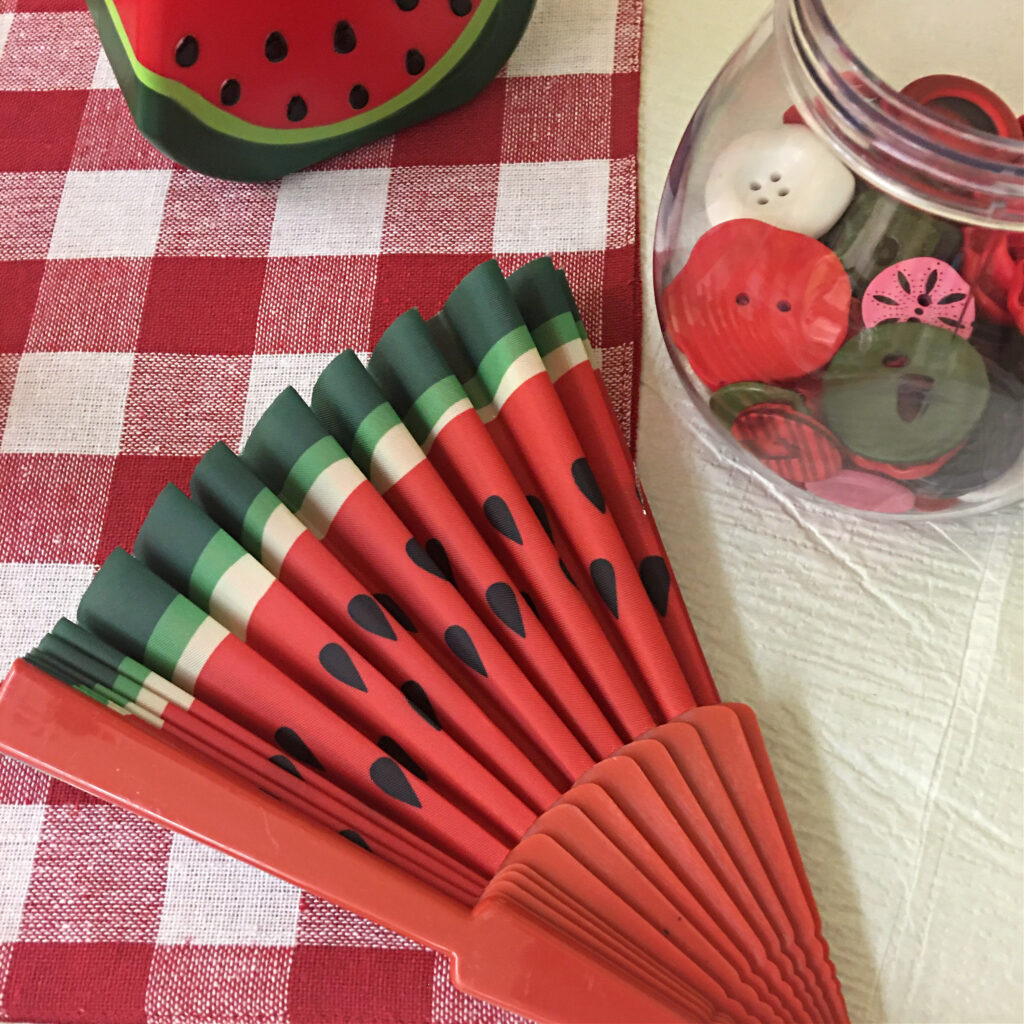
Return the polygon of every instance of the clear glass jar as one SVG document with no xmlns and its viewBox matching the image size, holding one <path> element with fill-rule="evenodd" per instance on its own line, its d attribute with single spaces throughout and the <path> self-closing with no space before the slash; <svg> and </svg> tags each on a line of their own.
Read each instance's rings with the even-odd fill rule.
<svg viewBox="0 0 1024 1024">
<path fill-rule="evenodd" d="M 878 515 L 948 517 L 993 509 L 1021 499 L 1024 464 L 1024 145 L 1018 112 L 1024 109 L 1024 6 L 1018 0 L 939 4 L 907 0 L 776 0 L 775 8 L 723 69 L 695 113 L 675 155 L 660 207 L 655 242 L 654 275 L 659 314 L 669 351 L 690 395 L 724 438 L 758 469 L 813 497 Z"/>
</svg>

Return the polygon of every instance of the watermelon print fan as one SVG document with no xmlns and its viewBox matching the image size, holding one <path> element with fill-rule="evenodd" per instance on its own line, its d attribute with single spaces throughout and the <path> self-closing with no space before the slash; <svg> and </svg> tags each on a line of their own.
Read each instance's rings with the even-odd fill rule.
<svg viewBox="0 0 1024 1024">
<path fill-rule="evenodd" d="M 473 270 L 429 321 L 410 310 L 389 327 L 366 364 L 348 350 L 326 364 L 307 401 L 289 386 L 268 404 L 238 455 L 219 442 L 197 464 L 187 493 L 171 484 L 158 494 L 129 551 L 115 548 L 80 599 L 77 624 L 62 619 L 0 686 L 0 748 L 451 954 L 458 986 L 538 1021 L 565 1024 L 849 1024 L 810 889 L 752 711 L 720 701 L 603 386 L 564 273 L 539 258 L 505 278 L 494 260 Z M 780 402 L 774 407 L 800 425 L 802 413 Z"/>
<path fill-rule="evenodd" d="M 139 130 L 159 149 L 183 166 L 217 177 L 249 181 L 274 179 L 452 109 L 471 99 L 492 80 L 510 56 L 529 22 L 535 0 L 382 0 L 345 6 L 318 0 L 283 7 L 272 0 L 87 0 L 101 40 Z"/>
</svg>

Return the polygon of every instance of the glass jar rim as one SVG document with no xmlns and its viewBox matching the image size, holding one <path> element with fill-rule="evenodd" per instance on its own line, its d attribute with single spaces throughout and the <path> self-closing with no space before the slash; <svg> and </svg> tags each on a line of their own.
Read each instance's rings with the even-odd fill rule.
<svg viewBox="0 0 1024 1024">
<path fill-rule="evenodd" d="M 982 227 L 1014 231 L 1024 230 L 1024 141 L 1003 137 L 943 119 L 892 87 L 872 71 L 844 40 L 825 6 L 825 0 L 775 0 L 775 32 L 787 81 L 806 124 L 829 141 L 856 173 L 881 190 L 937 216 Z"/>
</svg>

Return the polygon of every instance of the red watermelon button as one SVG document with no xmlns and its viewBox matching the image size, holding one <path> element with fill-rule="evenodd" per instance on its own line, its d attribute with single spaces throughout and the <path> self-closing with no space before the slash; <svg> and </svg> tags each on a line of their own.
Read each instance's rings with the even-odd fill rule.
<svg viewBox="0 0 1024 1024">
<path fill-rule="evenodd" d="M 765 403 L 745 409 L 732 424 L 731 431 L 735 438 L 767 467 L 792 483 L 799 484 L 827 479 L 842 469 L 842 455 L 837 441 L 825 427 L 809 416 L 781 403 Z"/>
<path fill-rule="evenodd" d="M 725 222 L 710 229 L 697 242 L 687 263 L 665 291 L 665 309 L 668 333 L 700 379 L 713 390 L 737 381 L 782 381 L 803 376 L 825 366 L 846 338 L 851 295 L 851 283 L 835 253 L 818 241 L 800 233 L 783 230 L 757 220 L 741 219 Z"/>
<path fill-rule="evenodd" d="M 1006 325 L 1014 322 L 1014 315 L 1010 307 L 1015 275 L 1020 264 L 1024 263 L 1024 254 L 1021 250 L 1020 235 L 974 227 L 965 227 L 963 233 L 964 241 L 962 275 L 971 285 L 981 314 L 993 322 Z"/>
</svg>

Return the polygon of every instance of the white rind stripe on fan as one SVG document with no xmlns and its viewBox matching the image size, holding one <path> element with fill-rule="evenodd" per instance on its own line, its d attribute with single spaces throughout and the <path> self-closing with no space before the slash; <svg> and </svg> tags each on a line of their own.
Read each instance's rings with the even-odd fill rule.
<svg viewBox="0 0 1024 1024">
<path fill-rule="evenodd" d="M 260 559 L 269 571 L 278 576 L 285 560 L 292 547 L 305 531 L 305 526 L 282 504 L 278 504 L 265 523 L 261 538 Z"/>
<path fill-rule="evenodd" d="M 245 643 L 248 623 L 257 606 L 277 579 L 268 570 L 251 556 L 246 555 L 230 566 L 219 579 L 210 597 L 210 614 Z"/>
<path fill-rule="evenodd" d="M 473 409 L 472 403 L 466 398 L 461 398 L 444 411 L 431 428 L 421 447 L 423 452 L 428 454 L 434 442 L 440 433 L 453 419 L 465 412 Z"/>
<path fill-rule="evenodd" d="M 170 702 L 159 696 L 152 691 L 143 688 L 137 695 L 133 703 L 160 718 L 163 714 Z"/>
<path fill-rule="evenodd" d="M 195 698 L 180 687 L 175 685 L 158 674 L 150 671 L 141 684 L 145 690 L 163 699 L 166 703 L 175 705 L 183 710 L 188 711 L 194 702 Z"/>
<path fill-rule="evenodd" d="M 117 708 L 125 713 L 129 713 L 134 715 L 148 724 L 156 728 L 162 728 L 163 722 L 161 718 L 143 706 L 136 702 L 128 702 L 124 709 Z"/>
<path fill-rule="evenodd" d="M 374 448 L 370 465 L 370 480 L 375 489 L 381 493 L 385 492 L 426 458 L 423 451 L 403 424 L 396 424 L 383 434 Z"/>
<path fill-rule="evenodd" d="M 308 491 L 297 514 L 300 520 L 307 526 L 317 539 L 322 539 L 327 533 L 333 520 L 344 503 L 357 487 L 366 479 L 352 459 L 345 458 L 333 463 L 321 472 Z"/>
<path fill-rule="evenodd" d="M 501 379 L 492 401 L 477 411 L 485 424 L 496 418 L 499 414 L 504 403 L 520 386 L 539 374 L 547 372 L 543 361 L 539 353 L 535 348 L 531 348 L 518 357 L 507 369 Z"/>
<path fill-rule="evenodd" d="M 561 376 L 576 366 L 589 361 L 586 345 L 579 338 L 568 342 L 556 348 L 544 357 L 544 363 L 550 377 L 553 382 L 557 381 Z"/>
<path fill-rule="evenodd" d="M 226 637 L 230 635 L 227 629 L 208 615 L 191 638 L 174 668 L 172 681 L 190 693 L 194 693 L 195 682 L 206 663 Z"/>
</svg>

